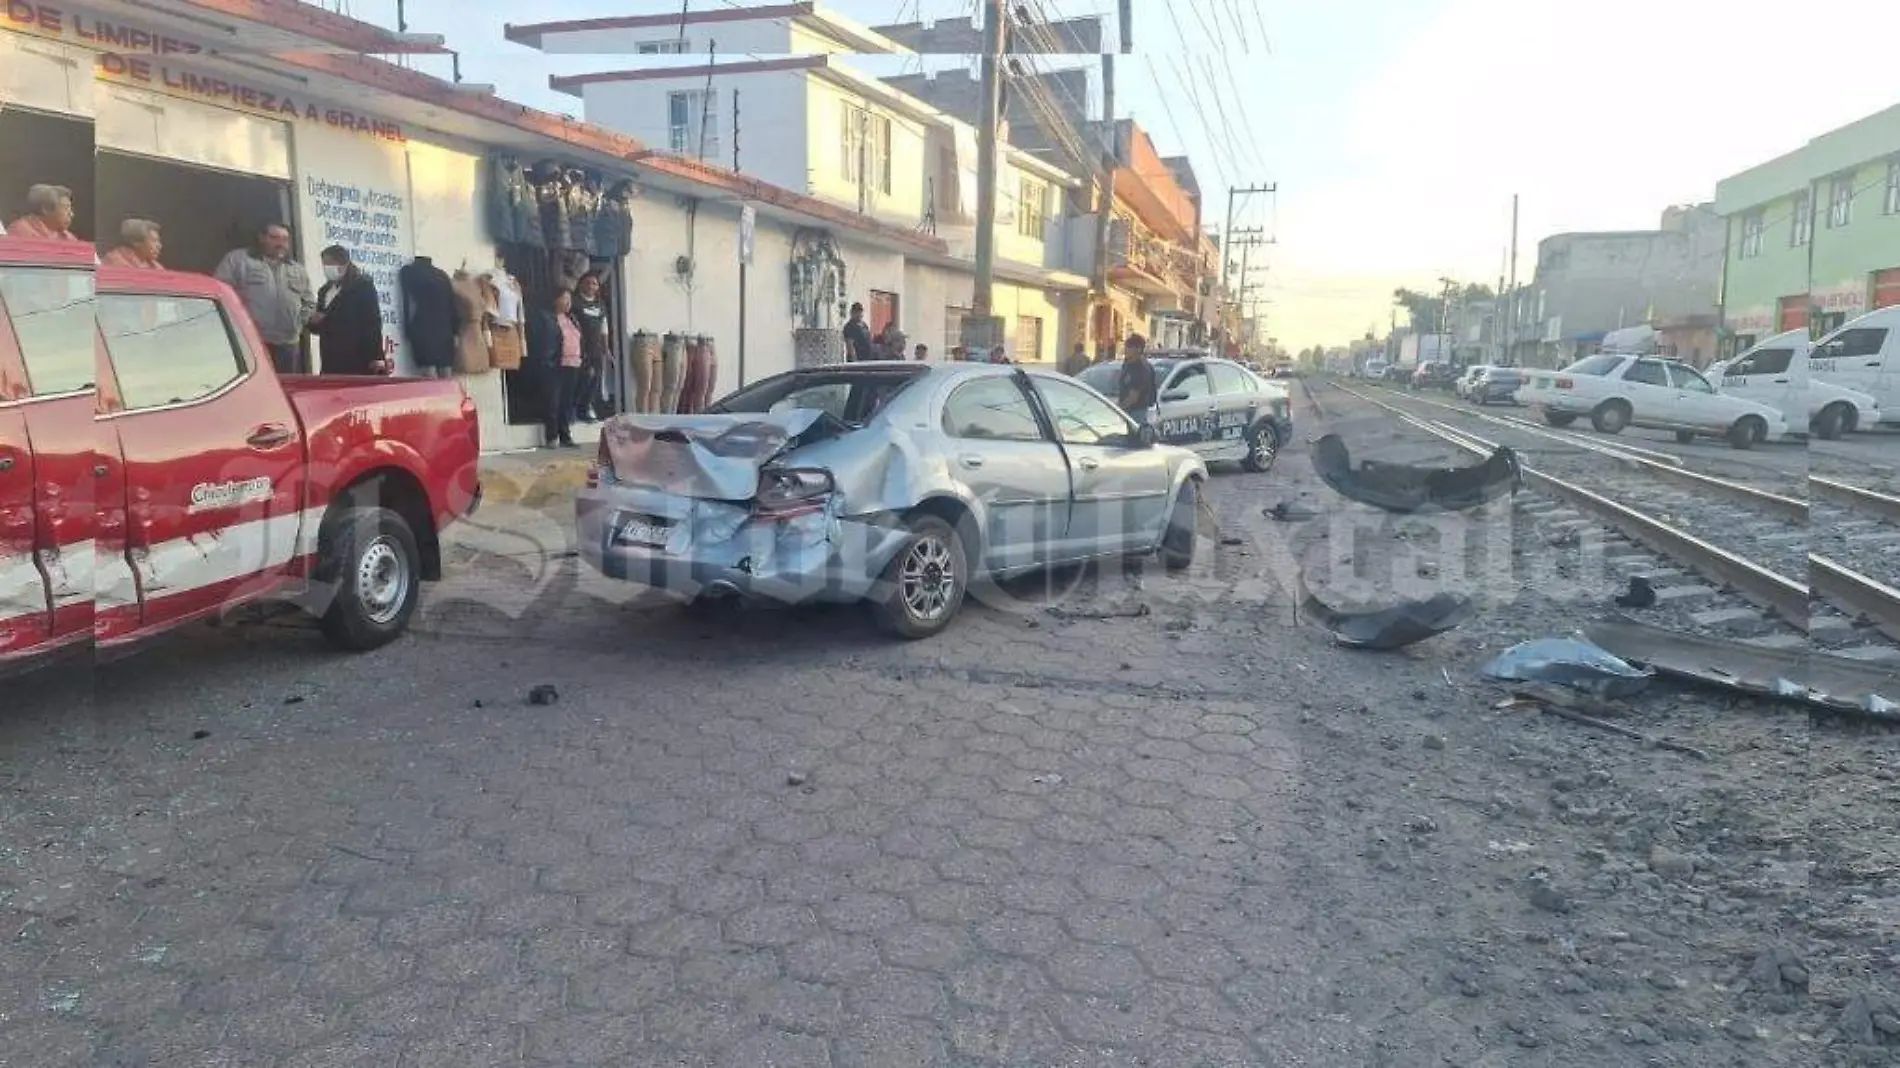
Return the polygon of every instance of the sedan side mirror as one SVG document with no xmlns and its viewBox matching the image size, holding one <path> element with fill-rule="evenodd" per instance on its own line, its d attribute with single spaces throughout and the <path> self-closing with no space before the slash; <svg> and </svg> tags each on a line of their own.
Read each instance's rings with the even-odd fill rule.
<svg viewBox="0 0 1900 1068">
<path fill-rule="evenodd" d="M 1164 402 L 1175 402 L 1187 400 L 1190 395 L 1184 390 L 1171 390 L 1161 395 L 1160 400 Z"/>
</svg>

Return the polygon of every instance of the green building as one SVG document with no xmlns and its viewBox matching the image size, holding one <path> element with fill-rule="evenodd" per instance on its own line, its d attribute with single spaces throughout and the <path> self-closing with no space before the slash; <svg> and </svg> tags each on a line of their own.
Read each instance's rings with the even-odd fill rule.
<svg viewBox="0 0 1900 1068">
<path fill-rule="evenodd" d="M 1722 302 L 1723 347 L 1729 355 L 1764 336 L 1805 326 L 1817 335 L 1873 308 L 1900 304 L 1900 105 L 1817 137 L 1799 149 L 1718 182 L 1714 209 L 1725 218 L 1727 230 Z"/>
</svg>

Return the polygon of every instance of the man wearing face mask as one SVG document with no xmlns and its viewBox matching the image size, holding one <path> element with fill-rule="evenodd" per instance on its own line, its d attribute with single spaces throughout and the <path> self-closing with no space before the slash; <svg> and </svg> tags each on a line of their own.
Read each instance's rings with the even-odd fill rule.
<svg viewBox="0 0 1900 1068">
<path fill-rule="evenodd" d="M 321 371 L 326 374 L 379 375 L 387 373 L 379 296 L 372 279 L 354 265 L 344 247 L 332 245 L 320 253 L 325 281 L 317 296 L 317 310 L 308 324 L 312 335 L 320 342 Z"/>
</svg>

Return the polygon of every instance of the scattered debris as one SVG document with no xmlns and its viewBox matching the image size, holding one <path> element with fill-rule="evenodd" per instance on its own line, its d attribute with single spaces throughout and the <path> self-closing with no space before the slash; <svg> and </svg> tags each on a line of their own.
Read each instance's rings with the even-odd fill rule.
<svg viewBox="0 0 1900 1068">
<path fill-rule="evenodd" d="M 1234 536 L 1227 536 L 1220 539 L 1220 544 L 1224 546 L 1241 546 L 1245 544 L 1244 538 Z"/>
<path fill-rule="evenodd" d="M 1266 517 L 1278 522 L 1304 522 L 1318 517 L 1317 511 L 1286 501 L 1282 501 L 1262 511 Z"/>
<path fill-rule="evenodd" d="M 1055 618 L 1066 621 L 1095 620 L 1104 620 L 1122 618 L 1141 618 L 1149 616 L 1152 610 L 1148 604 L 1143 602 L 1114 608 L 1092 610 L 1067 608 L 1059 605 L 1046 608 L 1046 613 Z"/>
<path fill-rule="evenodd" d="M 1627 717 L 1631 710 L 1625 705 L 1597 698 L 1587 693 L 1554 685 L 1530 682 L 1516 685 L 1513 692 L 1519 697 L 1584 713 L 1590 715 L 1609 718 Z"/>
<path fill-rule="evenodd" d="M 1470 598 L 1448 592 L 1440 593 L 1426 600 L 1405 601 L 1388 608 L 1362 611 L 1337 609 L 1324 603 L 1305 589 L 1303 577 L 1300 586 L 1303 597 L 1301 611 L 1330 631 L 1338 643 L 1347 647 L 1380 650 L 1399 649 L 1450 630 L 1464 622 L 1474 613 Z"/>
<path fill-rule="evenodd" d="M 1664 737 L 1651 735 L 1553 703 L 1547 703 L 1535 694 L 1521 693 L 1517 695 L 1535 701 L 1545 713 L 1645 743 L 1654 747 L 1682 753 L 1706 761 L 1713 759 L 1707 751 Z"/>
<path fill-rule="evenodd" d="M 1811 976 L 1805 965 L 1792 949 L 1784 945 L 1776 945 L 1765 949 L 1756 959 L 1746 975 L 1749 991 L 1760 994 L 1776 994 L 1807 993 Z"/>
<path fill-rule="evenodd" d="M 302 704 L 305 700 L 305 697 L 298 695 L 291 695 L 284 699 L 283 704 L 287 706 Z"/>
<path fill-rule="evenodd" d="M 805 785 L 809 781 L 809 777 L 806 773 L 798 771 L 788 773 L 786 781 L 789 786 L 797 787 Z"/>
<path fill-rule="evenodd" d="M 559 699 L 558 689 L 553 684 L 541 684 L 535 686 L 529 691 L 528 698 L 529 704 L 537 706 L 548 706 L 557 703 Z"/>
<path fill-rule="evenodd" d="M 1643 664 L 1661 674 L 1755 696 L 1776 698 L 1888 722 L 1900 722 L 1900 675 L 1877 664 L 1836 655 L 1804 650 L 1791 651 L 1692 635 L 1625 619 L 1588 626 L 1586 635 L 1603 648 Z"/>
<path fill-rule="evenodd" d="M 192 740 L 203 740 L 211 736 L 211 730 L 201 728 L 194 730 L 191 734 Z"/>
<path fill-rule="evenodd" d="M 1504 681 L 1549 683 L 1583 691 L 1601 697 L 1626 697 L 1641 691 L 1653 677 L 1653 671 L 1638 668 L 1588 642 L 1572 638 L 1547 638 L 1525 642 L 1509 648 L 1482 669 L 1487 677 Z"/>
<path fill-rule="evenodd" d="M 1513 450 L 1501 446 L 1487 459 L 1476 466 L 1447 468 L 1414 466 L 1365 459 L 1354 469 L 1347 446 L 1339 436 L 1329 433 L 1313 445 L 1313 468 L 1331 489 L 1354 501 L 1399 514 L 1428 510 L 1464 511 L 1517 492 L 1523 481 L 1521 466 Z"/>
<path fill-rule="evenodd" d="M 1657 600 L 1655 588 L 1647 578 L 1640 576 L 1632 576 L 1629 580 L 1627 591 L 1614 598 L 1614 602 L 1618 607 L 1632 609 L 1646 609 L 1654 606 Z"/>
<path fill-rule="evenodd" d="M 1447 740 L 1443 735 L 1433 734 L 1427 734 L 1422 741 L 1423 747 L 1429 750 L 1444 750 L 1447 746 Z"/>
</svg>

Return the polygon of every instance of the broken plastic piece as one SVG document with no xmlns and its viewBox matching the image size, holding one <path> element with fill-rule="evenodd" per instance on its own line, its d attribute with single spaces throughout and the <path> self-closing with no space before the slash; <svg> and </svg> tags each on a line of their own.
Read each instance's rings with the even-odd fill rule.
<svg viewBox="0 0 1900 1068">
<path fill-rule="evenodd" d="M 1287 501 L 1282 501 L 1262 511 L 1265 516 L 1278 522 L 1299 522 L 1317 518 L 1318 512 Z"/>
<path fill-rule="evenodd" d="M 1631 576 L 1626 592 L 1614 598 L 1614 603 L 1619 607 L 1631 609 L 1646 609 L 1654 606 L 1657 600 L 1656 593 L 1650 581 L 1642 576 Z"/>
<path fill-rule="evenodd" d="M 1621 619 L 1587 627 L 1586 636 L 1606 649 L 1652 667 L 1658 673 L 1752 695 L 1789 700 L 1842 713 L 1855 714 L 1888 722 L 1900 722 L 1900 673 L 1872 662 L 1805 650 L 1783 650 L 1741 642 L 1703 637 Z"/>
<path fill-rule="evenodd" d="M 1572 638 L 1545 638 L 1522 643 L 1509 649 L 1486 665 L 1482 672 L 1489 678 L 1510 681 L 1551 683 L 1605 698 L 1631 696 L 1645 688 L 1654 675 L 1653 671 L 1639 668 L 1588 642 Z"/>
<path fill-rule="evenodd" d="M 1450 593 L 1440 593 L 1428 599 L 1407 601 L 1388 608 L 1363 611 L 1340 610 L 1326 605 L 1309 592 L 1304 595 L 1302 611 L 1328 629 L 1340 645 L 1380 651 L 1402 648 L 1453 629 L 1471 616 L 1474 607 L 1468 597 Z"/>
<path fill-rule="evenodd" d="M 1470 509 L 1514 493 L 1522 486 L 1523 474 L 1515 452 L 1501 445 L 1486 461 L 1472 467 L 1426 467 L 1364 459 L 1355 469 L 1345 442 L 1336 434 L 1329 434 L 1316 441 L 1312 454 L 1315 470 L 1331 489 L 1350 499 L 1391 512 L 1404 513 L 1438 509 L 1456 511 Z"/>
</svg>

